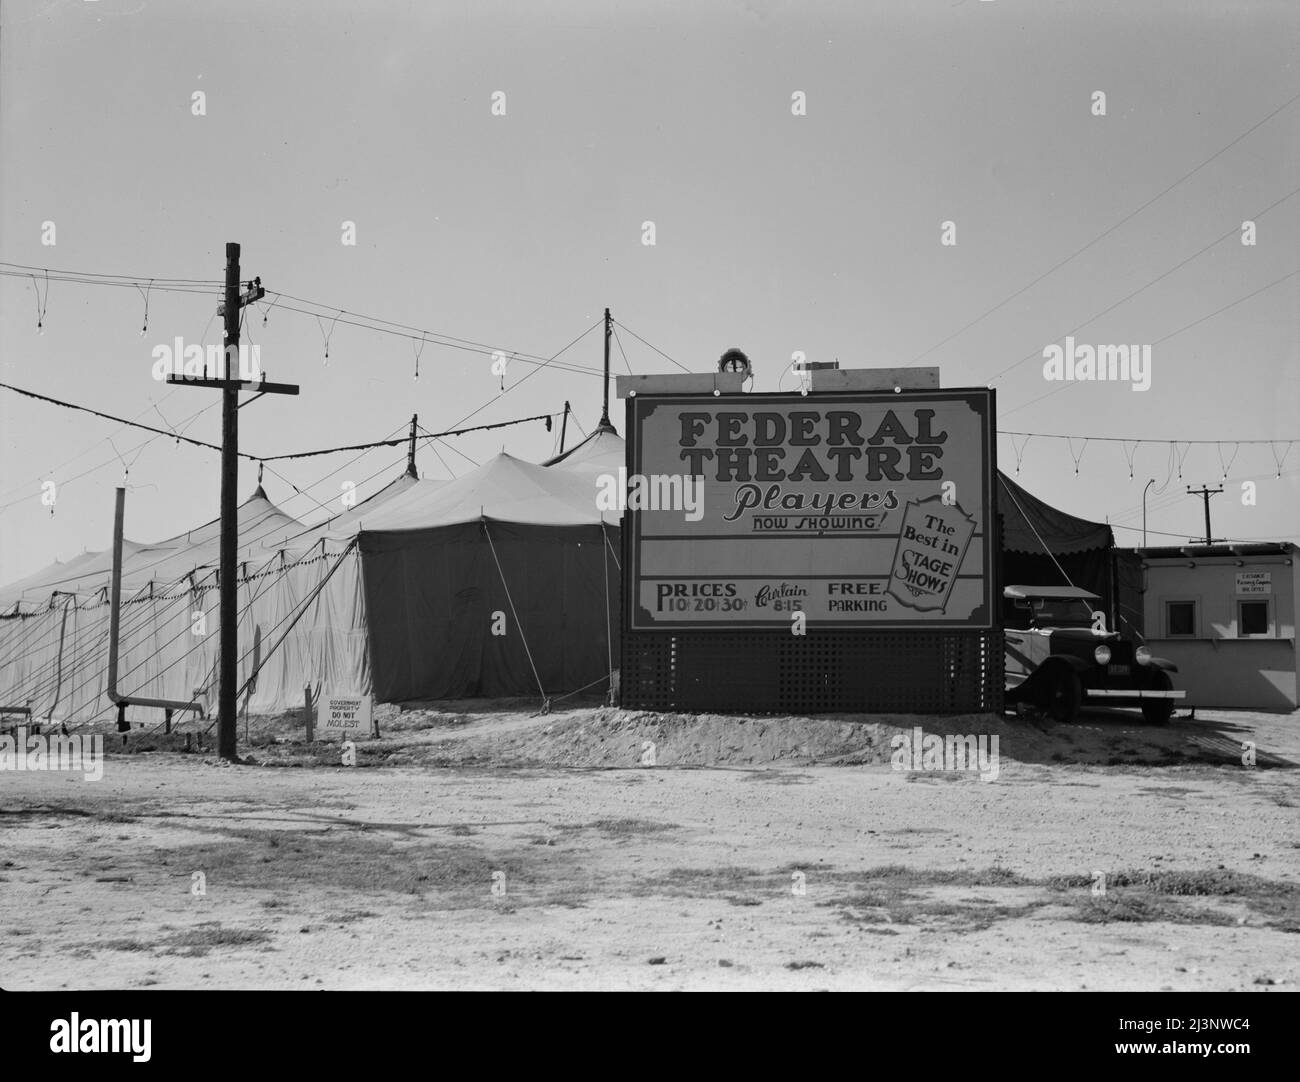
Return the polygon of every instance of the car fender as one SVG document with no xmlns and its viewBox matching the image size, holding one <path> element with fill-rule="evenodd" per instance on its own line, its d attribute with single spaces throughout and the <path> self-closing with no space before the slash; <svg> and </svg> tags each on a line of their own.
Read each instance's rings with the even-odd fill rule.
<svg viewBox="0 0 1300 1082">
<path fill-rule="evenodd" d="M 1051 655 L 1043 660 L 1021 683 L 1006 692 L 1008 701 L 1031 700 L 1038 694 L 1043 684 L 1053 680 L 1062 668 L 1081 673 L 1087 666 L 1066 655 Z"/>
<path fill-rule="evenodd" d="M 1148 665 L 1168 672 L 1179 672 L 1177 665 L 1168 659 L 1153 656 L 1149 658 Z"/>
</svg>

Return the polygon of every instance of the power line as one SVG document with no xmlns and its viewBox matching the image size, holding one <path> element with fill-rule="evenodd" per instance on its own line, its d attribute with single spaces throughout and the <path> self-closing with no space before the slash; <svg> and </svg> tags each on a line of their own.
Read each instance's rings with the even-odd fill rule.
<svg viewBox="0 0 1300 1082">
<path fill-rule="evenodd" d="M 295 493 L 323 507 L 314 497 L 307 495 L 307 492 L 326 482 L 329 478 L 361 460 L 370 451 L 367 450 L 358 455 L 308 484 L 306 491 L 299 489 L 291 482 L 276 473 L 278 477 L 295 490 Z M 100 577 L 105 573 L 101 570 L 66 576 L 68 577 L 49 581 L 28 588 L 33 589 L 55 587 L 68 583 L 77 583 L 84 579 Z M 282 523 L 277 523 L 255 536 L 241 540 L 240 547 L 242 551 L 251 552 L 254 545 L 268 537 L 279 534 L 282 530 L 290 527 Z M 177 555 L 176 551 L 168 549 L 156 560 L 142 566 L 131 568 L 131 575 L 136 576 L 142 574 L 169 561 Z M 191 530 L 182 535 L 178 534 L 146 547 L 153 548 L 160 548 L 173 541 L 177 541 L 183 536 L 188 540 Z M 171 581 L 172 583 L 213 565 L 200 563 Z M 304 525 L 297 533 L 285 537 L 285 543 L 316 527 Z M 361 485 L 366 483 L 381 472 L 385 472 L 392 467 L 386 465 L 383 469 L 362 480 Z M 251 532 L 260 528 L 262 522 L 251 522 L 246 529 Z M 213 525 L 216 519 L 199 525 L 198 529 Z M 403 426 L 393 431 L 400 431 Z"/>
<path fill-rule="evenodd" d="M 533 369 L 498 395 L 488 399 L 479 406 L 455 422 L 457 427 L 498 400 L 502 395 L 515 389 L 545 367 L 553 362 L 584 338 L 598 326 L 602 325 L 604 321 L 603 317 L 595 322 L 540 366 Z M 603 370 L 601 374 L 603 379 Z"/>
<path fill-rule="evenodd" d="M 1152 346 L 1158 345 L 1248 300 L 1276 286 L 1300 273 L 1300 267 L 1268 283 L 1206 315 L 1200 317 L 1155 341 Z M 1063 382 L 1060 386 L 1030 401 L 1001 413 L 1004 417 L 1036 403 L 1071 386 L 1071 382 Z"/>
<path fill-rule="evenodd" d="M 26 265 L 0 260 L 0 267 L 11 267 L 26 271 L 38 271 L 56 274 L 84 276 L 96 278 L 126 280 L 128 284 L 152 281 L 167 283 L 176 283 L 209 285 L 217 289 L 222 285 L 222 281 L 217 279 L 174 278 L 163 276 L 141 276 L 64 270 Z"/>
<path fill-rule="evenodd" d="M 1238 234 L 1239 226 L 1233 226 L 1224 233 L 1175 265 L 1076 326 L 1061 336 L 1072 335 L 1084 327 L 1112 311 L 1177 271 L 1226 239 Z M 990 382 L 999 379 L 1008 372 L 1029 360 L 1042 357 L 1042 350 L 1038 349 L 994 375 Z M 1254 219 L 1260 218 L 1287 200 L 1300 193 L 1299 186 L 1254 215 Z"/>
<path fill-rule="evenodd" d="M 115 460 L 107 460 L 69 478 L 59 481 L 59 485 L 65 487 L 75 481 L 97 472 L 107 466 L 113 465 Z M 62 468 L 86 454 L 100 443 L 109 441 L 109 436 L 104 438 L 66 462 L 46 472 L 45 476 L 53 476 Z M 180 423 L 185 427 L 189 427 L 198 417 L 214 408 L 215 403 L 199 410 Z M 0 512 L 25 502 L 31 496 L 25 496 L 0 506 Z M 129 450 L 141 450 L 160 437 L 152 436 Z M 27 486 L 15 486 L 5 491 L 6 493 L 18 491 Z"/>
<path fill-rule="evenodd" d="M 439 346 L 492 356 L 499 353 L 508 358 L 543 368 L 551 362 L 536 358 L 532 355 L 493 347 L 463 344 L 459 341 L 443 341 L 432 332 L 413 333 L 389 329 L 385 327 L 343 318 L 346 314 L 355 314 L 341 311 L 338 316 L 330 318 L 335 322 L 416 342 L 423 342 L 433 346 Z M 561 370 L 588 375 L 602 375 L 601 371 L 588 367 L 565 363 L 553 366 Z M 322 318 L 322 314 L 284 304 L 278 304 L 279 309 L 311 316 L 318 319 Z"/>
<path fill-rule="evenodd" d="M 1106 230 L 1061 260 L 1037 277 L 909 362 L 908 368 L 951 341 L 1009 303 L 1107 237 L 1151 205 L 1180 185 L 1252 133 L 1283 110 L 1300 99 L 1300 93 L 1283 103 L 1254 125 L 1135 209 Z"/>
<path fill-rule="evenodd" d="M 220 446 L 181 435 L 173 430 L 169 431 L 156 428 L 79 405 L 36 393 L 10 384 L 0 383 L 0 387 L 28 397 L 55 405 L 87 413 L 128 427 L 137 428 L 211 450 L 220 450 Z M 260 456 L 252 453 L 238 452 L 241 458 L 261 463 L 318 456 L 346 451 L 367 449 L 395 445 L 407 442 L 406 438 L 396 438 L 361 444 L 269 456 Z M 553 418 L 556 413 L 536 415 L 507 421 L 429 434 L 436 437 L 459 435 L 471 432 L 498 428 L 531 421 Z"/>
<path fill-rule="evenodd" d="M 1095 442 L 1147 443 L 1157 444 L 1176 443 L 1194 445 L 1215 445 L 1288 444 L 1300 441 L 1300 437 L 1287 440 L 1248 439 L 1192 440 L 1180 439 L 1174 440 L 1145 437 L 1110 437 L 1041 433 L 1019 432 L 998 429 L 998 435 L 1015 436 L 1023 436 L 1050 439 L 1084 439 Z"/>
<path fill-rule="evenodd" d="M 312 457 L 346 451 L 385 446 L 393 446 L 409 442 L 409 436 L 364 444 L 288 454 L 259 457 L 258 462 L 265 462 Z M 558 415 L 551 413 L 532 416 L 506 421 L 427 434 L 432 437 L 452 436 L 498 428 L 539 420 L 548 420 Z"/>
<path fill-rule="evenodd" d="M 165 436 L 197 446 L 220 451 L 220 446 L 191 438 L 172 431 L 163 430 L 102 412 L 83 406 L 47 396 L 5 383 L 0 383 L 0 388 L 6 389 L 27 397 L 65 408 L 83 412 L 130 427 L 145 430 L 160 436 Z M 256 456 L 240 452 L 240 457 L 256 460 Z"/>
<path fill-rule="evenodd" d="M 1277 537 L 1268 537 L 1264 538 L 1217 538 L 1215 543 L 1233 543 L 1246 544 L 1275 542 Z M 1184 544 L 1200 545 L 1204 542 L 1194 541 L 1188 541 L 1186 532 L 1181 533 L 1147 528 L 1147 533 L 1164 536 L 1184 538 Z M 1112 528 L 1117 528 L 1139 533 L 1143 532 L 1141 527 L 1137 527 L 1118 524 L 1111 524 Z"/>
<path fill-rule="evenodd" d="M 543 365 L 552 363 L 539 355 L 510 349 L 350 311 L 285 293 L 267 291 L 267 295 L 276 297 L 265 310 L 264 320 L 272 308 L 279 308 L 318 319 L 328 318 L 333 322 L 433 345 L 490 355 L 500 354 L 523 363 Z M 0 267 L 15 268 L 0 271 L 0 276 L 28 278 L 38 271 L 49 280 L 80 284 L 142 289 L 146 287 L 159 291 L 221 295 L 220 283 L 204 279 L 172 279 L 143 276 L 93 274 L 89 272 L 62 271 L 0 261 Z M 599 369 L 564 363 L 553 366 L 561 370 L 590 375 L 603 375 Z M 320 311 L 315 311 L 282 303 L 285 298 Z"/>
</svg>

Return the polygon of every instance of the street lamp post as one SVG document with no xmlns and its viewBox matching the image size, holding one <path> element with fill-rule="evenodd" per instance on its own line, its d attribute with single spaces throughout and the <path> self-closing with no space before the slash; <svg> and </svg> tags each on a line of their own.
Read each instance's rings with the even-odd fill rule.
<svg viewBox="0 0 1300 1082">
<path fill-rule="evenodd" d="M 1143 547 L 1145 548 L 1147 544 L 1147 528 L 1146 505 L 1146 497 L 1147 489 L 1155 482 L 1154 478 L 1149 480 L 1144 488 L 1142 500 L 1143 510 Z"/>
</svg>

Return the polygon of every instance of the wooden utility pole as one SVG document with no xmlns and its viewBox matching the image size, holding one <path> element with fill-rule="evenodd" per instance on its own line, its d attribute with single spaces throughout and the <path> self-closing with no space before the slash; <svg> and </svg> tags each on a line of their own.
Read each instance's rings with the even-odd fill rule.
<svg viewBox="0 0 1300 1082">
<path fill-rule="evenodd" d="M 564 409 L 562 417 L 562 426 L 559 447 L 559 454 L 563 454 L 565 450 L 565 444 L 567 429 L 567 418 L 571 408 L 568 399 L 564 404 Z"/>
<path fill-rule="evenodd" d="M 1224 492 L 1222 487 L 1211 490 L 1203 486 L 1201 490 L 1194 490 L 1187 486 L 1188 494 L 1202 496 L 1204 504 L 1205 534 L 1204 544 L 1209 545 L 1213 543 L 1211 531 L 1211 525 L 1209 505 L 1209 496 Z"/>
<path fill-rule="evenodd" d="M 226 245 L 224 304 L 217 311 L 224 316 L 225 329 L 222 370 L 216 379 L 169 375 L 168 383 L 221 389 L 222 395 L 222 461 L 220 507 L 219 640 L 218 754 L 229 761 L 237 760 L 237 714 L 238 622 L 236 561 L 238 542 L 237 500 L 238 470 L 238 394 L 242 388 L 262 394 L 299 394 L 297 385 L 267 384 L 264 373 L 260 381 L 242 380 L 239 365 L 240 314 L 243 307 L 266 295 L 258 278 L 244 293 L 240 292 L 240 244 L 231 242 Z"/>
<path fill-rule="evenodd" d="M 238 452 L 238 389 L 226 385 L 222 390 L 222 452 L 220 502 L 221 523 L 219 561 L 219 633 L 220 637 L 218 755 L 228 760 L 237 759 L 236 693 L 238 645 L 237 634 L 237 591 L 236 564 L 238 537 L 237 516 Z M 240 245 L 227 242 L 226 255 L 224 316 L 224 353 L 226 364 L 221 376 L 225 381 L 230 379 L 231 346 L 238 358 L 241 307 L 239 301 Z"/>
<path fill-rule="evenodd" d="M 407 474 L 413 478 L 418 479 L 418 474 L 416 466 L 416 438 L 418 418 L 418 414 L 413 414 L 410 425 L 408 453 Z"/>
</svg>

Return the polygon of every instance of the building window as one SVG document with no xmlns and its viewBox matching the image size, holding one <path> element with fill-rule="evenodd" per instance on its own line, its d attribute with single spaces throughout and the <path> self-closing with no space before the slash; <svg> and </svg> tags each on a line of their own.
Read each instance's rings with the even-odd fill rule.
<svg viewBox="0 0 1300 1082">
<path fill-rule="evenodd" d="M 1269 632 L 1269 623 L 1268 602 L 1259 600 L 1238 601 L 1238 637 L 1259 636 L 1267 636 Z"/>
<path fill-rule="evenodd" d="M 1166 606 L 1166 633 L 1168 637 L 1194 637 L 1196 633 L 1196 605 L 1194 601 L 1167 601 Z"/>
</svg>

